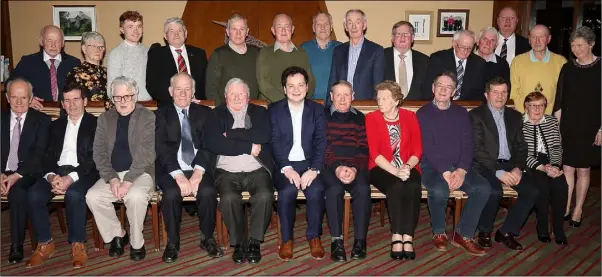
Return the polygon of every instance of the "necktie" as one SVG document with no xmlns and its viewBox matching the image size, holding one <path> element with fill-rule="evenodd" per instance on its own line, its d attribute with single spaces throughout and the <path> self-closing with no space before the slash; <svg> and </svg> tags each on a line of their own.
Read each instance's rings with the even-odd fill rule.
<svg viewBox="0 0 602 277">
<path fill-rule="evenodd" d="M 457 86 L 456 93 L 453 98 L 453 100 L 455 100 L 459 99 L 461 94 L 461 90 L 462 86 L 464 73 L 463 60 L 459 60 L 458 62 L 457 71 Z"/>
<path fill-rule="evenodd" d="M 11 138 L 9 155 L 7 165 L 9 169 L 9 170 L 16 171 L 18 167 L 18 162 L 19 160 L 18 155 L 18 151 L 20 139 L 21 131 L 21 124 L 20 122 L 22 118 L 17 116 L 16 121 L 17 121 L 13 129 L 12 140 Z"/>
<path fill-rule="evenodd" d="M 399 74 L 398 78 L 402 93 L 404 98 L 406 98 L 408 94 L 408 93 L 407 72 L 405 62 L 406 55 L 401 54 L 399 55 L 401 59 L 399 67 Z"/>
<path fill-rule="evenodd" d="M 183 115 L 182 128 L 181 127 L 182 145 L 182 160 L 188 164 L 188 165 L 192 165 L 192 162 L 194 158 L 194 146 L 192 141 L 191 132 L 188 115 L 187 114 L 187 109 L 182 110 Z"/>
<path fill-rule="evenodd" d="M 507 55 L 507 40 L 509 39 L 505 38 L 504 41 L 504 42 L 501 49 L 500 56 L 502 59 L 506 59 Z"/>
<path fill-rule="evenodd" d="M 183 50 L 179 49 L 174 50 L 177 52 L 178 56 L 177 60 L 178 64 L 178 72 L 188 72 L 187 69 L 186 63 L 182 55 L 182 51 Z"/>
<path fill-rule="evenodd" d="M 51 89 L 53 101 L 58 101 L 58 94 L 57 77 L 57 73 L 55 65 L 55 59 L 50 59 L 50 73 Z"/>
</svg>

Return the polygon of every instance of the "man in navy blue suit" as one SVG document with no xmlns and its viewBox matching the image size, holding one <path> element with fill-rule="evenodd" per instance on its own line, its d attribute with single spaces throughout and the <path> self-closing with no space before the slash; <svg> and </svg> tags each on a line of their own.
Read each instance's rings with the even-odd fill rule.
<svg viewBox="0 0 602 277">
<path fill-rule="evenodd" d="M 283 71 L 281 79 L 286 98 L 271 104 L 268 108 L 272 125 L 272 136 L 271 145 L 276 164 L 274 175 L 275 186 L 278 191 L 278 210 L 281 226 L 282 242 L 279 252 L 279 259 L 289 262 L 293 257 L 293 227 L 296 214 L 295 207 L 298 190 L 302 190 L 307 200 L 307 225 L 306 236 L 309 243 L 311 255 L 315 259 L 323 259 L 325 253 L 320 240 L 322 222 L 325 202 L 325 194 L 323 185 L 318 177 L 322 168 L 327 141 L 326 124 L 323 106 L 310 100 L 305 99 L 308 89 L 308 74 L 305 69 L 295 66 L 290 66 Z"/>
<path fill-rule="evenodd" d="M 374 99 L 374 86 L 384 80 L 384 52 L 383 47 L 365 38 L 364 33 L 367 27 L 367 21 L 365 13 L 361 10 L 353 9 L 346 12 L 344 25 L 345 29 L 349 36 L 350 41 L 337 46 L 334 50 L 328 89 L 330 91 L 333 84 L 337 81 L 342 80 L 346 80 L 353 85 L 353 91 L 355 91 L 355 99 L 360 100 L 369 100 Z M 326 105 L 330 105 L 330 98 L 326 97 Z"/>
</svg>

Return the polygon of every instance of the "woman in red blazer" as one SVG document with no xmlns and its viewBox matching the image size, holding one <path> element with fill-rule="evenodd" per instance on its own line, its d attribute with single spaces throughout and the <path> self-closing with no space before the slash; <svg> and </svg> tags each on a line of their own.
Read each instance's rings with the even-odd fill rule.
<svg viewBox="0 0 602 277">
<path fill-rule="evenodd" d="M 422 154 L 421 135 L 416 115 L 410 111 L 400 108 L 403 102 L 403 95 L 398 84 L 392 81 L 385 81 L 376 86 L 378 110 L 366 115 L 366 128 L 369 150 L 369 166 L 371 183 L 387 197 L 387 203 L 392 235 L 391 251 L 390 255 L 392 259 L 415 259 L 415 253 L 413 247 L 413 238 L 419 215 L 421 194 L 421 179 L 418 164 Z"/>
</svg>

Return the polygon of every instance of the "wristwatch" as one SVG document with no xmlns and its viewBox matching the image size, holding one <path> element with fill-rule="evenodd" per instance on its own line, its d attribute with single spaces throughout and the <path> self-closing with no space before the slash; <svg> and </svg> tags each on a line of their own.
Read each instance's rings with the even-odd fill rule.
<svg viewBox="0 0 602 277">
<path fill-rule="evenodd" d="M 317 172 L 315 173 L 319 175 L 320 173 L 321 172 L 317 169 L 312 167 L 309 167 L 308 170 L 311 170 Z"/>
</svg>

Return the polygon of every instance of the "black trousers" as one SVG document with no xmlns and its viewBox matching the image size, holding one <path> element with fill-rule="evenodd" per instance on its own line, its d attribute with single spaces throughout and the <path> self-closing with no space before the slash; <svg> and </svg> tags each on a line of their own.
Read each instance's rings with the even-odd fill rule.
<svg viewBox="0 0 602 277">
<path fill-rule="evenodd" d="M 178 245 L 180 242 L 180 234 L 182 210 L 182 200 L 181 191 L 175 180 L 168 173 L 158 179 L 158 185 L 163 194 L 161 208 L 163 215 L 169 243 Z M 211 174 L 205 173 L 198 188 L 196 199 L 196 205 L 198 209 L 199 224 L 201 239 L 212 238 L 216 224 L 217 196 L 217 191 L 214 186 L 213 177 Z M 184 171 L 186 178 L 190 178 L 192 171 Z"/>
<path fill-rule="evenodd" d="M 272 211 L 272 205 L 274 201 L 274 189 L 270 174 L 263 168 L 250 172 L 232 173 L 222 169 L 216 169 L 215 176 L 215 184 L 220 197 L 219 208 L 229 233 L 229 241 L 232 246 L 244 244 L 246 240 L 244 236 L 245 225 L 246 223 L 241 192 L 248 191 L 251 196 L 249 201 L 251 205 L 250 233 L 250 237 L 260 241 L 264 241 L 264 235 L 270 222 Z"/>
<path fill-rule="evenodd" d="M 354 235 L 355 239 L 366 239 L 371 210 L 371 200 L 370 196 L 371 190 L 367 171 L 358 171 L 355 180 L 349 184 L 343 184 L 336 176 L 335 172 L 325 168 L 320 174 L 325 188 L 326 210 L 328 217 L 328 221 L 330 232 L 332 237 L 340 237 L 342 234 L 342 224 L 344 213 L 344 198 L 345 190 L 350 192 L 352 199 L 352 205 L 354 224 Z"/>
<path fill-rule="evenodd" d="M 420 211 L 420 203 L 422 194 L 421 189 L 421 179 L 420 175 L 416 169 L 412 169 L 409 177 L 405 182 L 397 177 L 389 173 L 376 165 L 370 172 L 370 179 L 372 184 L 381 192 L 386 195 L 387 207 L 392 234 L 397 234 L 414 236 L 414 234 L 418 220 Z"/>
<path fill-rule="evenodd" d="M 568 198 L 568 185 L 564 175 L 554 178 L 549 177 L 546 173 L 538 170 L 530 170 L 533 180 L 534 185 L 539 189 L 539 197 L 536 204 L 537 231 L 540 236 L 549 236 L 548 227 L 548 215 L 550 203 L 552 207 L 552 217 L 553 231 L 557 239 L 566 239 L 563 228 L 564 222 L 564 215 Z M 538 159 L 542 164 L 550 164 L 547 155 L 540 153 Z"/>
<path fill-rule="evenodd" d="M 28 205 L 28 189 L 35 183 L 36 179 L 31 177 L 25 176 L 16 181 L 10 189 L 7 198 L 9 205 L 11 239 L 11 243 L 21 245 L 23 245 L 25 238 L 25 232 L 28 213 L 29 210 Z M 4 172 L 8 176 L 14 172 Z"/>
</svg>

